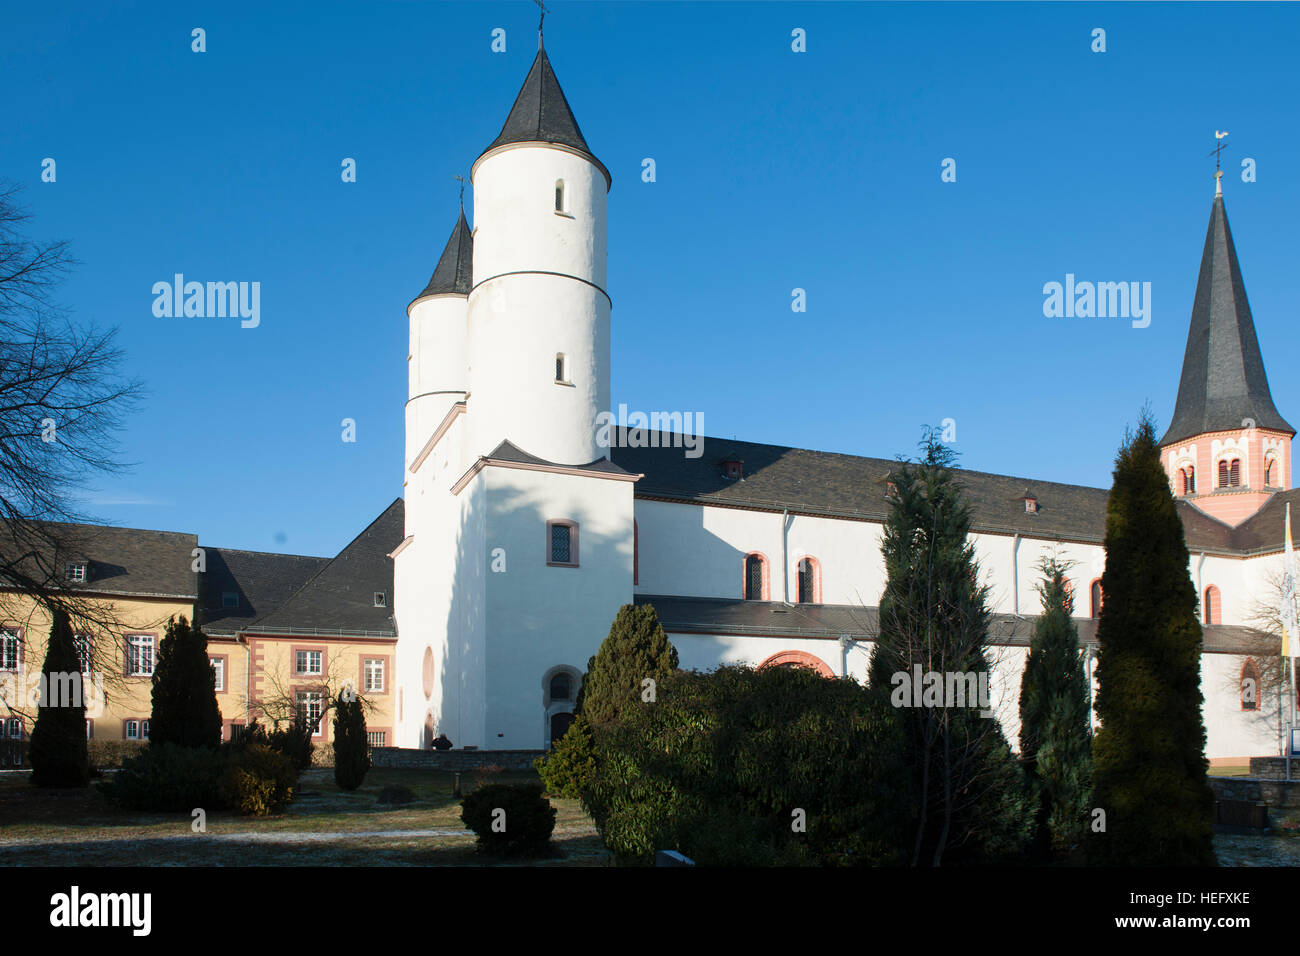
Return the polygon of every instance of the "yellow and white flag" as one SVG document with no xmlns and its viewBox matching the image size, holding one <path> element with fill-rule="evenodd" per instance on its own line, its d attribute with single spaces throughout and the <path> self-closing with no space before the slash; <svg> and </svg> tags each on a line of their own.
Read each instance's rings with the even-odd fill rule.
<svg viewBox="0 0 1300 956">
<path fill-rule="evenodd" d="M 1286 509 L 1285 526 L 1285 541 L 1280 613 L 1282 629 L 1282 646 L 1281 653 L 1283 657 L 1300 657 L 1300 625 L 1297 604 L 1297 572 L 1296 559 L 1292 541 L 1289 502 Z"/>
</svg>

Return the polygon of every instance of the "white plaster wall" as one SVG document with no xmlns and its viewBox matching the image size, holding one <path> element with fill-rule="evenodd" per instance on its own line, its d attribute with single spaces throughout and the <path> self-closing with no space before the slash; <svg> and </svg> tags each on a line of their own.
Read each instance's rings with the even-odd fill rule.
<svg viewBox="0 0 1300 956">
<path fill-rule="evenodd" d="M 607 635 L 620 607 L 632 601 L 632 486 L 630 482 L 502 468 L 486 468 L 477 480 L 488 488 L 488 517 L 485 561 L 490 565 L 494 549 L 503 549 L 506 571 L 486 574 L 486 672 L 485 745 L 494 749 L 543 748 L 548 734 L 543 698 L 542 675 L 560 664 L 582 671 Z M 578 523 L 578 568 L 548 566 L 547 520 L 570 519 Z"/>
</svg>

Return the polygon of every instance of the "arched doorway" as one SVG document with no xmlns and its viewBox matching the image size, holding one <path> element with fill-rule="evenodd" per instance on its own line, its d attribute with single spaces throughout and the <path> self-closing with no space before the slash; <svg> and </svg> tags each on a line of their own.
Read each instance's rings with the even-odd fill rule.
<svg viewBox="0 0 1300 956">
<path fill-rule="evenodd" d="M 550 744 L 553 749 L 556 743 L 561 739 L 568 730 L 572 723 L 574 718 L 573 714 L 569 712 L 559 712 L 551 715 L 550 722 Z"/>
<path fill-rule="evenodd" d="M 758 668 L 777 667 L 803 667 L 811 669 L 820 675 L 827 678 L 833 678 L 834 674 L 830 667 L 818 657 L 806 652 L 794 650 L 787 650 L 773 655 L 762 662 Z"/>
</svg>

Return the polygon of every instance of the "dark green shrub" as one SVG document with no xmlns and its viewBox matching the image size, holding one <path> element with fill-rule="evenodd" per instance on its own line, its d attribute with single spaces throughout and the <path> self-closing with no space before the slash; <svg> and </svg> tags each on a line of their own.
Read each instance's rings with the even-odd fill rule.
<svg viewBox="0 0 1300 956">
<path fill-rule="evenodd" d="M 84 787 L 89 783 L 90 773 L 86 734 L 84 695 L 81 691 L 80 665 L 68 613 L 55 609 L 46 655 L 42 669 L 43 683 L 37 716 L 28 747 L 28 759 L 32 768 L 31 783 L 36 786 L 49 788 Z"/>
<path fill-rule="evenodd" d="M 621 720 L 594 731 L 597 770 L 582 797 L 605 842 L 622 862 L 650 863 L 656 850 L 677 849 L 703 865 L 852 864 L 899 863 L 913 812 L 909 777 L 901 763 L 902 736 L 887 707 L 853 680 L 822 678 L 810 669 L 724 667 L 708 673 L 678 672 L 660 684 L 656 701 L 625 711 Z"/>
<path fill-rule="evenodd" d="M 297 772 L 289 758 L 270 747 L 259 743 L 253 743 L 228 758 L 228 766 L 223 783 L 226 803 L 241 813 L 248 815 L 265 815 L 280 809 L 292 800 L 297 782 Z"/>
<path fill-rule="evenodd" d="M 607 636 L 594 656 L 589 659 L 587 670 L 583 677 L 575 705 L 575 714 L 584 715 L 592 728 L 616 721 L 624 710 L 641 706 L 648 691 L 646 679 L 659 683 L 678 667 L 678 652 L 669 640 L 652 606 L 627 604 L 620 608 Z"/>
<path fill-rule="evenodd" d="M 185 616 L 167 621 L 165 634 L 159 646 L 157 663 L 152 678 L 151 742 L 217 749 L 221 742 L 222 720 L 215 694 L 215 678 L 207 651 L 207 639 L 200 629 L 191 627 Z"/>
<path fill-rule="evenodd" d="M 353 695 L 351 700 L 341 699 L 337 701 L 333 726 L 334 775 L 337 785 L 344 790 L 353 791 L 360 787 L 371 765 L 369 750 L 366 735 L 366 725 L 360 700 Z"/>
<path fill-rule="evenodd" d="M 267 744 L 271 747 L 287 757 L 298 772 L 309 769 L 312 765 L 315 746 L 312 741 L 313 728 L 305 712 L 300 709 L 292 724 L 285 728 L 272 730 L 267 735 Z"/>
<path fill-rule="evenodd" d="M 120 768 L 126 759 L 140 755 L 147 745 L 143 742 L 134 740 L 111 740 L 93 739 L 88 741 L 88 753 L 91 767 L 96 770 L 108 768 Z"/>
<path fill-rule="evenodd" d="M 197 808 L 208 810 L 220 809 L 230 806 L 224 786 L 228 760 L 221 753 L 205 748 L 189 748 L 166 743 L 148 745 L 137 756 L 123 759 L 121 769 L 101 789 L 109 799 L 123 808 L 156 812 L 187 812 Z"/>
<path fill-rule="evenodd" d="M 475 832 L 480 850 L 499 856 L 537 856 L 547 853 L 555 823 L 556 811 L 545 798 L 539 784 L 512 785 L 506 784 L 490 784 L 474 790 L 462 802 L 462 822 Z"/>
<path fill-rule="evenodd" d="M 439 734 L 432 742 L 433 748 L 440 751 L 444 750 L 451 749 L 453 745 L 452 741 L 444 734 Z"/>
<path fill-rule="evenodd" d="M 568 798 L 579 798 L 585 787 L 589 786 L 596 769 L 595 747 L 590 727 L 584 716 L 578 715 L 565 734 L 554 746 L 552 751 L 535 759 L 534 765 L 547 792 L 551 795 Z"/>
</svg>

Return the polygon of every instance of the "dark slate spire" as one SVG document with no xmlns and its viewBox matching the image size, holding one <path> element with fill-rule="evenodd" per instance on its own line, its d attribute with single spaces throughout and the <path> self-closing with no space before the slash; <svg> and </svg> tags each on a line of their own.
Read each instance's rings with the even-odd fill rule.
<svg viewBox="0 0 1300 956">
<path fill-rule="evenodd" d="M 483 153 L 505 144 L 533 142 L 564 145 L 581 152 L 600 168 L 608 180 L 608 171 L 590 150 L 562 91 L 546 53 L 539 43 L 539 50 L 500 134 Z"/>
<path fill-rule="evenodd" d="M 1176 405 L 1170 427 L 1160 445 L 1172 444 L 1206 432 L 1241 429 L 1245 419 L 1253 420 L 1257 427 L 1280 430 L 1295 435 L 1295 430 L 1280 416 L 1273 403 L 1221 193 L 1214 198 L 1197 285 Z"/>
<path fill-rule="evenodd" d="M 438 294 L 450 294 L 469 295 L 472 282 L 472 235 L 469 229 L 462 205 L 457 222 L 438 263 L 426 287 L 416 299 Z"/>
</svg>

